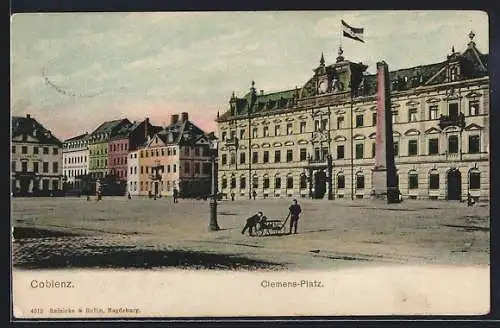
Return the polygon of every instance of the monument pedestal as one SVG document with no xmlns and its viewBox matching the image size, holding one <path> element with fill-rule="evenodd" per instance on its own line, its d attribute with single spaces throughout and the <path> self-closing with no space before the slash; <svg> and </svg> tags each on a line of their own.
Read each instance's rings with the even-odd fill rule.
<svg viewBox="0 0 500 328">
<path fill-rule="evenodd" d="M 387 168 L 383 167 L 375 167 L 372 171 L 372 183 L 373 189 L 372 194 L 372 198 L 376 199 L 385 200 L 387 199 L 388 190 L 387 185 Z"/>
</svg>

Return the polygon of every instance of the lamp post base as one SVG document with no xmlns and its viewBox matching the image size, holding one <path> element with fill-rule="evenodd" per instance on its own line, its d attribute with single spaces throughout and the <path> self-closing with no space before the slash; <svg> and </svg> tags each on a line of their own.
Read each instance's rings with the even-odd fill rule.
<svg viewBox="0 0 500 328">
<path fill-rule="evenodd" d="M 216 231 L 220 230 L 220 228 L 217 222 L 217 204 L 215 199 L 212 199 L 209 205 L 210 207 L 210 223 L 209 227 L 210 231 Z"/>
</svg>

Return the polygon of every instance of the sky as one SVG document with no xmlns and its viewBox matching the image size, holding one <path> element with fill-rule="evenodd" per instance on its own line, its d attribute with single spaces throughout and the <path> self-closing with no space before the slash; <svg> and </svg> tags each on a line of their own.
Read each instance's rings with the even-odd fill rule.
<svg viewBox="0 0 500 328">
<path fill-rule="evenodd" d="M 474 31 L 476 45 L 481 53 L 488 53 L 488 15 L 482 11 L 284 11 L 280 12 L 179 12 L 119 13 L 47 13 L 17 14 L 11 17 L 11 116 L 22 116 L 30 114 L 62 140 L 96 129 L 102 122 L 126 117 L 132 121 L 143 121 L 147 116 L 154 125 L 169 124 L 171 114 L 188 112 L 190 120 L 207 132 L 216 131 L 215 119 L 218 112 L 223 113 L 228 109 L 231 93 L 243 98 L 254 80 L 256 89 L 267 93 L 300 87 L 310 80 L 323 52 L 327 64 L 334 63 L 340 43 L 346 59 L 368 65 L 368 73 L 375 73 L 377 61 L 385 60 L 392 70 L 445 61 L 453 45 L 458 52 L 464 51 L 469 40 L 468 33 Z M 341 18 L 353 27 L 364 28 L 364 43 L 341 37 Z"/>
</svg>

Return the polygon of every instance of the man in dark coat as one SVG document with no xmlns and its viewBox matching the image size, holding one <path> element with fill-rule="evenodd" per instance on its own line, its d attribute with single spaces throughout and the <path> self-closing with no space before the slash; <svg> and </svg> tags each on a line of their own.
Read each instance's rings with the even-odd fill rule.
<svg viewBox="0 0 500 328">
<path fill-rule="evenodd" d="M 246 220 L 246 224 L 241 232 L 241 234 L 244 234 L 247 229 L 249 229 L 249 234 L 251 237 L 253 233 L 253 229 L 260 221 L 263 216 L 263 214 L 260 210 L 258 213 L 250 217 Z"/>
<path fill-rule="evenodd" d="M 298 204 L 296 198 L 295 200 L 294 198 L 293 203 L 289 208 L 290 222 L 290 227 L 289 234 L 293 233 L 292 232 L 292 228 L 294 228 L 294 234 L 297 234 L 297 226 L 299 218 L 299 216 L 301 212 L 301 208 Z"/>
<path fill-rule="evenodd" d="M 177 203 L 178 196 L 178 192 L 177 188 L 174 188 L 173 191 L 173 199 L 174 203 Z"/>
</svg>

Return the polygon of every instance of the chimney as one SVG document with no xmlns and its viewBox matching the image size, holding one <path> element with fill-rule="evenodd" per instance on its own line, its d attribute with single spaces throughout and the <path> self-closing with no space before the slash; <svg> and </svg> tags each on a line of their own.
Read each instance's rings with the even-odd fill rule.
<svg viewBox="0 0 500 328">
<path fill-rule="evenodd" d="M 147 116 L 144 122 L 144 138 L 147 139 L 149 135 L 148 134 L 149 119 Z"/>
<path fill-rule="evenodd" d="M 186 112 L 182 112 L 181 115 L 181 122 L 184 122 L 188 120 L 188 113 Z"/>
<path fill-rule="evenodd" d="M 264 95 L 264 90 L 260 90 L 260 94 L 261 96 Z"/>
<path fill-rule="evenodd" d="M 28 119 L 32 118 L 31 117 L 30 114 L 27 114 L 26 117 Z"/>
<path fill-rule="evenodd" d="M 177 114 L 173 114 L 171 117 L 171 122 L 172 124 L 176 124 L 179 120 L 179 115 Z"/>
</svg>

